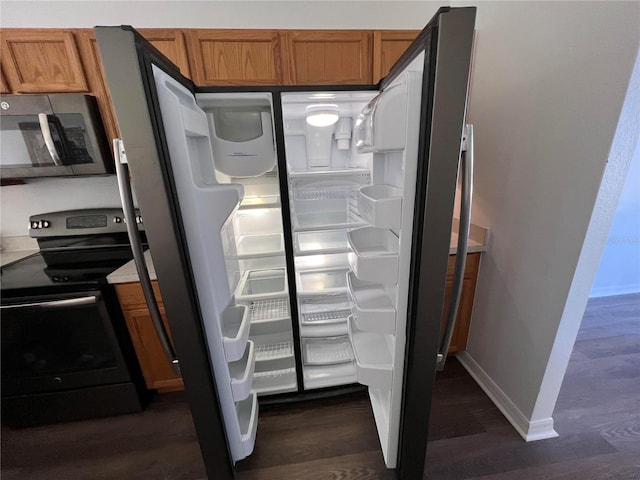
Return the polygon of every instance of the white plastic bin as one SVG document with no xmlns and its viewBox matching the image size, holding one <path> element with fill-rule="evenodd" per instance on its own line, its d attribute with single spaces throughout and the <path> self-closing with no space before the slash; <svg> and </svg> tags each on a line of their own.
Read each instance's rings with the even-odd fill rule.
<svg viewBox="0 0 640 480">
<path fill-rule="evenodd" d="M 230 362 L 239 360 L 243 356 L 249 333 L 249 312 L 247 307 L 243 305 L 229 305 L 223 312 L 221 316 L 221 327 L 223 338 L 223 346 L 226 360 Z"/>
<path fill-rule="evenodd" d="M 383 334 L 395 334 L 396 318 L 396 309 L 387 293 L 382 285 L 361 281 L 351 271 L 347 276 L 348 293 L 352 303 L 352 312 L 360 329 Z"/>
<path fill-rule="evenodd" d="M 253 343 L 250 339 L 247 343 L 244 354 L 241 359 L 228 364 L 231 381 L 232 394 L 235 402 L 246 399 L 249 395 L 251 390 L 254 370 L 255 366 L 255 348 Z"/>
<path fill-rule="evenodd" d="M 358 209 L 365 220 L 372 226 L 397 230 L 401 228 L 402 214 L 402 191 L 398 188 L 387 185 L 369 185 L 361 188 L 359 192 L 358 201 Z"/>
<path fill-rule="evenodd" d="M 389 284 L 396 284 L 398 276 L 399 254 L 399 239 L 391 230 L 371 227 L 365 227 L 348 232 L 347 239 L 352 251 L 348 255 L 348 259 L 351 269 L 360 280 Z"/>
<path fill-rule="evenodd" d="M 349 336 L 351 340 L 356 364 L 356 374 L 358 383 L 376 388 L 385 389 L 390 389 L 392 382 L 392 378 L 393 362 L 391 353 L 383 335 L 359 330 L 351 317 L 349 320 Z"/>
</svg>

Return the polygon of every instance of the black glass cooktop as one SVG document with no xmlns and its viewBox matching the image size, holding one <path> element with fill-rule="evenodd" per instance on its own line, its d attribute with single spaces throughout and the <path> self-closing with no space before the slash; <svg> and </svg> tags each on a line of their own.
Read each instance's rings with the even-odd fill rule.
<svg viewBox="0 0 640 480">
<path fill-rule="evenodd" d="M 49 251 L 33 255 L 3 267 L 0 271 L 0 284 L 3 296 L 27 295 L 41 293 L 40 290 L 54 290 L 58 287 L 69 286 L 79 287 L 84 286 L 92 287 L 105 282 L 108 275 L 132 259 L 132 254 L 129 245 L 120 247 L 94 248 L 66 251 Z"/>
</svg>

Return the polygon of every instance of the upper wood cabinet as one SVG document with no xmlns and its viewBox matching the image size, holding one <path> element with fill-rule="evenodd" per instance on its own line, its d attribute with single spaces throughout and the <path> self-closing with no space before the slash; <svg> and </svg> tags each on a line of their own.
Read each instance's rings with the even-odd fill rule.
<svg viewBox="0 0 640 480">
<path fill-rule="evenodd" d="M 96 98 L 103 122 L 108 140 L 119 137 L 119 131 L 113 110 L 112 104 L 102 65 L 98 47 L 94 33 L 92 29 L 82 29 L 75 32 L 78 48 L 85 70 L 90 89 L 90 93 Z"/>
<path fill-rule="evenodd" d="M 383 30 L 381 31 L 374 31 L 373 36 L 373 81 L 377 83 L 382 78 L 387 75 L 390 69 L 421 31 L 415 30 Z"/>
<path fill-rule="evenodd" d="M 2 70 L 0 68 L 0 93 L 4 94 L 9 93 L 10 93 L 10 90 L 6 82 L 4 74 Z"/>
<path fill-rule="evenodd" d="M 285 73 L 285 83 L 292 85 L 365 84 L 372 84 L 372 35 L 370 31 L 349 30 L 339 31 L 294 30 L 283 32 L 286 55 L 283 59 L 283 66 Z"/>
<path fill-rule="evenodd" d="M 55 29 L 40 30 L 26 29 L 11 29 L 2 31 L 2 67 L 12 91 L 19 93 L 82 92 L 88 92 L 89 88 L 72 31 Z"/>
<path fill-rule="evenodd" d="M 187 38 L 188 50 L 193 80 L 198 85 L 204 86 L 223 85 L 278 85 L 283 83 L 283 77 L 281 65 L 281 49 L 280 38 L 276 30 L 207 30 L 195 29 L 185 31 Z"/>
<path fill-rule="evenodd" d="M 172 62 L 179 67 L 181 73 L 186 77 L 191 78 L 190 68 L 185 40 L 182 31 L 174 29 L 138 29 L 139 33 Z"/>
</svg>

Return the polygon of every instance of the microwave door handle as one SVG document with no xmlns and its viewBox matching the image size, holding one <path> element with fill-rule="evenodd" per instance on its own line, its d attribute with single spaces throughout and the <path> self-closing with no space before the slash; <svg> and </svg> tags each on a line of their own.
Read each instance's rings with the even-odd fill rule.
<svg viewBox="0 0 640 480">
<path fill-rule="evenodd" d="M 474 153 L 473 132 L 473 125 L 465 125 L 461 161 L 461 169 L 462 179 L 460 212 L 458 236 L 452 293 L 447 316 L 445 331 L 441 340 L 437 357 L 437 370 L 441 372 L 444 368 L 454 329 L 461 298 L 468 246 L 468 242 L 471 219 L 471 208 L 473 184 Z"/>
<path fill-rule="evenodd" d="M 128 167 L 123 143 L 121 139 L 115 138 L 113 144 L 117 179 L 128 235 L 131 245 L 134 260 L 147 306 L 159 340 L 165 355 L 176 376 L 181 376 L 178 358 L 173 347 L 161 316 L 157 301 L 154 294 L 150 277 L 145 261 L 142 243 L 136 220 Z"/>
<path fill-rule="evenodd" d="M 50 128 L 48 115 L 45 113 L 39 113 L 38 118 L 41 131 L 46 146 L 53 160 L 55 165 L 59 166 L 63 165 L 62 161 L 56 149 L 54 141 L 51 132 Z"/>
</svg>

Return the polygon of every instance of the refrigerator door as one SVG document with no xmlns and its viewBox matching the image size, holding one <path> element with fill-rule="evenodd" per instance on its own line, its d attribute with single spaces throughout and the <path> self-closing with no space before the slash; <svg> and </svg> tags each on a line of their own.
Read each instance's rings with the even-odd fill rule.
<svg viewBox="0 0 640 480">
<path fill-rule="evenodd" d="M 409 182 L 406 178 L 402 209 L 402 227 L 400 231 L 400 249 L 396 333 L 391 352 L 393 356 L 393 374 L 390 392 L 385 394 L 369 388 L 374 412 L 386 410 L 375 406 L 389 399 L 388 422 L 387 464 L 396 465 L 400 478 L 422 478 L 425 462 L 432 391 L 435 378 L 455 197 L 465 118 L 476 12 L 475 7 L 441 9 L 381 82 L 382 92 L 408 78 L 407 139 L 405 152 L 415 149 L 416 155 L 413 214 L 411 220 L 404 218 Z M 403 242 L 407 227 L 411 232 L 410 258 L 407 265 Z M 385 179 L 394 176 L 388 173 L 380 180 L 375 171 L 376 164 L 374 159 L 374 183 L 396 184 Z M 413 80 L 418 74 L 420 70 L 420 97 L 413 95 Z M 413 131 L 411 115 L 419 115 L 419 132 Z M 411 113 L 419 101 L 419 112 Z M 423 63 L 420 69 L 415 62 Z"/>
<path fill-rule="evenodd" d="M 193 99 L 193 84 L 179 74 L 179 70 L 130 27 L 96 27 L 95 33 L 118 125 L 125 148 L 138 205 L 145 220 L 145 228 L 172 335 L 202 452 L 209 478 L 230 479 L 234 477 L 233 462 L 250 452 L 255 436 L 257 405 L 255 393 L 235 403 L 233 398 L 249 388 L 236 386 L 253 369 L 233 362 L 251 361 L 254 357 L 251 344 L 246 342 L 245 311 L 229 305 L 229 290 L 219 276 L 207 277 L 202 271 L 220 258 L 220 227 L 242 197 L 242 190 L 232 185 L 219 186 L 211 176 L 206 160 L 205 146 L 209 146 L 208 129 Z M 197 194 L 224 206 L 216 213 L 195 209 L 185 218 L 185 206 L 192 207 L 198 201 Z M 203 237 L 195 241 L 193 235 L 193 222 L 203 226 Z M 202 252 L 202 244 L 208 240 L 212 258 Z M 215 287 L 205 293 L 198 287 L 203 281 L 206 288 Z M 194 187 L 185 195 L 185 184 Z M 228 352 L 227 358 L 216 358 Z"/>
</svg>

